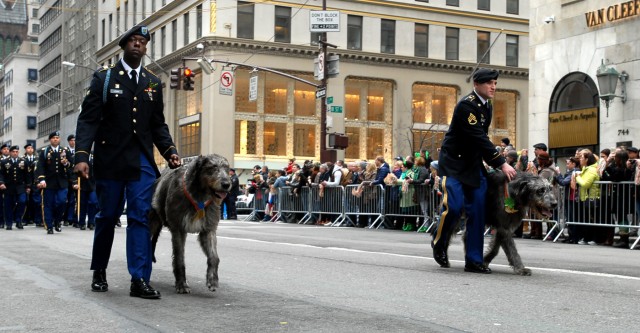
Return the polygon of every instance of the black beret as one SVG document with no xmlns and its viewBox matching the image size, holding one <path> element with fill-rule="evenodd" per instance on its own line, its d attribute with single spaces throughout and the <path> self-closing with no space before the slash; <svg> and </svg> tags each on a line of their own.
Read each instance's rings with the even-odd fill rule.
<svg viewBox="0 0 640 333">
<path fill-rule="evenodd" d="M 501 140 L 505 145 L 509 145 L 510 143 L 510 139 L 508 138 L 502 138 Z"/>
<path fill-rule="evenodd" d="M 533 146 L 535 148 L 542 149 L 543 151 L 547 151 L 547 147 L 546 144 L 542 143 L 538 143 Z"/>
<path fill-rule="evenodd" d="M 121 38 L 118 44 L 121 48 L 124 48 L 124 46 L 132 35 L 139 35 L 150 41 L 151 37 L 149 31 L 149 30 L 146 25 L 136 25 L 126 32 Z"/>
<path fill-rule="evenodd" d="M 233 168 L 231 168 L 228 170 L 235 172 L 237 171 Z"/>
<path fill-rule="evenodd" d="M 67 141 L 69 141 L 75 139 L 75 135 L 71 134 L 67 137 Z"/>
<path fill-rule="evenodd" d="M 626 151 L 637 153 L 639 152 L 638 148 L 634 147 L 630 147 L 626 149 L 628 150 Z"/>
<path fill-rule="evenodd" d="M 27 143 L 23 148 L 25 149 L 29 147 L 33 147 L 34 146 L 30 143 Z"/>
<path fill-rule="evenodd" d="M 474 82 L 479 83 L 485 83 L 492 80 L 497 80 L 497 79 L 499 75 L 498 71 L 490 69 L 482 68 L 480 68 L 474 72 L 473 77 Z"/>
<path fill-rule="evenodd" d="M 9 147 L 6 143 L 1 146 L 0 145 L 0 149 L 8 148 Z"/>
<path fill-rule="evenodd" d="M 18 145 L 14 145 L 10 147 L 10 151 L 19 150 L 19 146 Z"/>
<path fill-rule="evenodd" d="M 53 138 L 54 136 L 58 136 L 58 137 L 60 136 L 60 132 L 58 131 L 56 131 L 52 133 L 49 136 L 49 140 Z"/>
</svg>

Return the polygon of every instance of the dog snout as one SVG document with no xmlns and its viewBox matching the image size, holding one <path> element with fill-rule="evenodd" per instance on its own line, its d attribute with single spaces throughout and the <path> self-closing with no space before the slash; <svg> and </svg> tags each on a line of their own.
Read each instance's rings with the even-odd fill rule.
<svg viewBox="0 0 640 333">
<path fill-rule="evenodd" d="M 228 191 L 231 187 L 231 182 L 227 180 L 222 180 L 224 181 L 221 181 L 220 185 L 223 190 Z"/>
</svg>

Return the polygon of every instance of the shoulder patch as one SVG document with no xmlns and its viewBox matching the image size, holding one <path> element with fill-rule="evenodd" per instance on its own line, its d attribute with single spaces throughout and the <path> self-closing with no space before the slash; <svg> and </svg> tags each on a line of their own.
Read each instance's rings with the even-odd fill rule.
<svg viewBox="0 0 640 333">
<path fill-rule="evenodd" d="M 470 125 L 476 125 L 477 123 L 477 119 L 474 114 L 470 113 L 469 118 L 468 116 L 468 121 Z"/>
</svg>

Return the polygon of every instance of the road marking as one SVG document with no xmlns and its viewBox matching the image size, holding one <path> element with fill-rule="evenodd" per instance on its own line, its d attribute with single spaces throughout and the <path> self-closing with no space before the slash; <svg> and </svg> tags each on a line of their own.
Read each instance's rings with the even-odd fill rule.
<svg viewBox="0 0 640 333">
<path fill-rule="evenodd" d="M 390 253 L 385 252 L 369 251 L 353 249 L 337 247 L 325 247 L 313 245 L 292 243 L 267 241 L 245 238 L 241 238 L 221 236 L 217 236 L 217 238 L 222 239 L 236 240 L 245 241 L 268 244 L 286 245 L 290 246 L 308 248 L 349 252 L 359 253 L 391 256 L 408 258 L 426 260 L 433 260 L 432 257 L 410 255 Z M 552 272 L 579 275 L 609 278 L 615 278 L 619 279 L 640 281 L 640 277 L 628 276 L 615 274 L 580 271 L 565 269 L 548 268 L 527 266 L 528 269 Z M 510 265 L 494 264 L 492 262 L 491 266 L 507 268 L 511 269 Z M 464 261 L 449 259 L 450 262 L 464 263 Z"/>
</svg>

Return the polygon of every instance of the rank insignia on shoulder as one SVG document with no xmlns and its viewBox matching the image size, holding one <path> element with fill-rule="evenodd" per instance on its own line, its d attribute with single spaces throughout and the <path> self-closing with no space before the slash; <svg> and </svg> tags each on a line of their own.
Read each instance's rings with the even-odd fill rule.
<svg viewBox="0 0 640 333">
<path fill-rule="evenodd" d="M 468 95 L 466 99 L 466 100 L 470 101 L 474 101 L 475 99 L 475 95 L 471 94 L 472 95 Z"/>
<path fill-rule="evenodd" d="M 474 116 L 476 115 L 470 114 L 468 118 L 468 121 L 470 125 L 476 125 L 477 123 L 477 118 Z"/>
<path fill-rule="evenodd" d="M 87 96 L 90 95 L 90 90 L 87 90 L 86 96 L 87 94 Z"/>
</svg>

